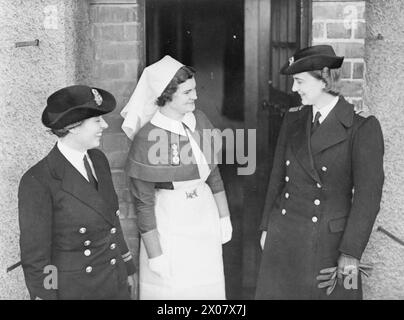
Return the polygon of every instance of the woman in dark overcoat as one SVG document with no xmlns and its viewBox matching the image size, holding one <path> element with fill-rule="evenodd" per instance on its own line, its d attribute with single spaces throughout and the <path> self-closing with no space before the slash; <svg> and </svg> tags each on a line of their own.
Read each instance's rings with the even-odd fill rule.
<svg viewBox="0 0 404 320">
<path fill-rule="evenodd" d="M 384 143 L 379 121 L 373 116 L 365 118 L 353 112 L 355 107 L 338 94 L 338 73 L 344 58 L 336 56 L 331 46 L 320 45 L 298 50 L 285 66 L 281 69 L 281 73 L 293 76 L 294 81 L 292 90 L 300 95 L 303 106 L 296 111 L 286 113 L 279 136 L 267 193 L 261 226 L 261 244 L 263 251 L 256 289 L 256 299 L 362 299 L 360 274 L 356 285 L 347 285 L 346 276 L 358 274 L 359 262 L 368 241 L 380 204 L 384 179 L 383 164 Z M 319 271 L 336 266 L 339 283 L 329 296 L 325 288 L 319 288 Z"/>
<path fill-rule="evenodd" d="M 42 123 L 59 138 L 57 143 L 47 155 L 24 174 L 20 181 L 18 195 L 21 260 L 27 288 L 31 299 L 95 300 L 102 299 L 128 299 L 135 294 L 134 278 L 135 266 L 130 252 L 125 241 L 120 223 L 118 198 L 113 185 L 109 163 L 103 152 L 97 148 L 100 144 L 102 133 L 108 126 L 101 116 L 112 111 L 116 106 L 115 98 L 107 91 L 82 85 L 75 85 L 58 90 L 48 98 L 46 107 L 42 115 Z"/>
</svg>

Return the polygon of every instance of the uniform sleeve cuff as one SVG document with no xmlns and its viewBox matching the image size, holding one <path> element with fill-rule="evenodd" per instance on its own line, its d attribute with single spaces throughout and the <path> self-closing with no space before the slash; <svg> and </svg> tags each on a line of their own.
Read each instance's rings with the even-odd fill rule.
<svg viewBox="0 0 404 320">
<path fill-rule="evenodd" d="M 136 270 L 132 256 L 129 250 L 128 252 L 122 255 L 122 258 L 125 263 L 127 270 L 128 275 L 130 275 L 134 274 Z"/>
</svg>

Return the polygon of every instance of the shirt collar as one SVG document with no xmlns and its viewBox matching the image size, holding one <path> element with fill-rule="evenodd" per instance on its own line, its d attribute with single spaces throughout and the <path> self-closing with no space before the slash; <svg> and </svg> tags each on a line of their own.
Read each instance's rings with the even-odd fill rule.
<svg viewBox="0 0 404 320">
<path fill-rule="evenodd" d="M 319 123 L 323 122 L 328 115 L 338 102 L 339 98 L 337 95 L 329 104 L 319 109 L 314 106 L 313 106 L 312 110 L 313 114 L 313 119 L 315 118 L 315 114 L 319 111 L 321 113 L 321 117 L 319 119 Z"/>
<path fill-rule="evenodd" d="M 78 151 L 70 147 L 63 143 L 61 139 L 58 139 L 57 146 L 60 151 L 67 160 L 75 166 L 77 165 L 81 165 L 83 162 L 83 160 L 84 156 L 88 153 L 84 152 Z"/>
<path fill-rule="evenodd" d="M 161 110 L 157 110 L 157 111 L 152 118 L 150 122 L 154 125 L 161 128 L 176 134 L 186 136 L 186 132 L 185 132 L 183 124 L 184 124 L 194 133 L 196 125 L 196 120 L 193 112 L 186 113 L 181 121 L 172 119 L 166 116 L 159 111 Z"/>
</svg>

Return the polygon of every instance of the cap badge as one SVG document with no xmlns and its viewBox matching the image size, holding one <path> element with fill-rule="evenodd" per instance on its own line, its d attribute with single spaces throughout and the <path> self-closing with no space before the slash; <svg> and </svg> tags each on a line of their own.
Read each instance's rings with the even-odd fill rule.
<svg viewBox="0 0 404 320">
<path fill-rule="evenodd" d="M 96 89 L 91 89 L 92 92 L 94 96 L 94 100 L 98 107 L 99 106 L 101 105 L 103 101 L 102 97 Z"/>
<path fill-rule="evenodd" d="M 294 63 L 294 57 L 293 56 L 289 58 L 289 66 Z"/>
</svg>

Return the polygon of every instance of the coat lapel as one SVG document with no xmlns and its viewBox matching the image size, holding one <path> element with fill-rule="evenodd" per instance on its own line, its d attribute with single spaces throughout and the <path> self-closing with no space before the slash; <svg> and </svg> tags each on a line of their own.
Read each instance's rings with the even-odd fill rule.
<svg viewBox="0 0 404 320">
<path fill-rule="evenodd" d="M 94 188 L 60 152 L 56 145 L 55 145 L 48 157 L 48 162 L 55 176 L 62 181 L 62 189 L 90 207 L 98 213 L 106 220 L 113 225 L 112 215 L 111 218 L 108 204 L 103 200 L 102 193 L 106 193 L 102 169 L 101 171 L 97 162 L 96 159 L 91 158 L 98 179 L 99 191 Z"/>
<path fill-rule="evenodd" d="M 291 140 L 292 149 L 296 157 L 302 166 L 313 179 L 320 183 L 321 183 L 320 177 L 315 169 L 310 146 L 310 137 L 312 114 L 312 108 L 308 106 L 299 113 L 299 117 L 290 126 L 292 131 Z"/>
<path fill-rule="evenodd" d="M 346 128 L 352 126 L 354 113 L 352 105 L 345 101 L 344 97 L 340 97 L 337 104 L 329 114 L 322 124 L 318 128 L 311 137 L 311 144 L 312 152 L 313 156 L 347 139 L 348 135 Z"/>
</svg>

